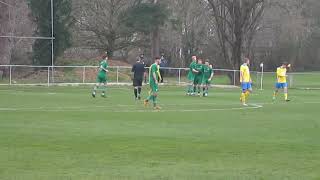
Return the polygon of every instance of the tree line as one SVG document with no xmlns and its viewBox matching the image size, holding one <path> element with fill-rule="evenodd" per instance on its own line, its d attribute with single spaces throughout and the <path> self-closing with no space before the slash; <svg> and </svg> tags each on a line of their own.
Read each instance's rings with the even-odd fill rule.
<svg viewBox="0 0 320 180">
<path fill-rule="evenodd" d="M 110 56 L 121 59 L 129 60 L 141 53 L 150 58 L 164 54 L 170 61 L 170 66 L 185 67 L 189 64 L 192 55 L 197 55 L 203 58 L 208 59 L 218 67 L 238 69 L 243 57 L 249 57 L 253 62 L 253 68 L 257 70 L 261 62 L 266 63 L 266 68 L 272 70 L 282 61 L 287 61 L 293 64 L 296 70 L 320 70 L 320 14 L 318 10 L 320 6 L 320 1 L 314 0 L 177 0 L 54 0 L 54 11 L 55 61 L 59 60 L 66 50 L 79 49 L 101 53 L 108 51 Z M 33 30 L 33 35 L 42 36 L 51 35 L 50 0 L 3 0 L 19 6 L 26 4 L 23 8 L 29 8 L 24 12 L 29 12 L 24 18 L 18 13 L 12 13 L 17 20 L 28 23 Z M 34 40 L 32 44 L 32 50 L 29 56 L 30 63 L 48 65 L 51 61 L 50 41 Z M 5 58 L 9 64 L 20 58 L 15 56 L 13 40 L 1 38 L 0 47 L 1 52 L 0 59 L 2 64 Z M 1 4 L 0 20 L 1 24 L 10 24 L 6 19 L 7 9 Z M 0 28 L 1 35 L 10 29 Z M 5 52 L 11 52 L 9 57 L 4 58 Z M 25 31 L 21 28 L 21 34 Z M 10 45 L 11 48 L 4 49 Z"/>
</svg>

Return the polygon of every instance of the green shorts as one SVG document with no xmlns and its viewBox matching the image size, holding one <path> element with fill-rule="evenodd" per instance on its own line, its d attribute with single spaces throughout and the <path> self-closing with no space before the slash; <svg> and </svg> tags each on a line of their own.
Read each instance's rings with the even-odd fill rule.
<svg viewBox="0 0 320 180">
<path fill-rule="evenodd" d="M 153 93 L 155 93 L 159 91 L 158 84 L 157 84 L 154 82 L 150 82 L 150 86 L 152 94 Z"/>
<path fill-rule="evenodd" d="M 107 76 L 104 74 L 98 74 L 96 82 L 99 83 L 106 83 L 107 81 Z"/>
<path fill-rule="evenodd" d="M 202 83 L 203 77 L 201 76 L 195 76 L 194 81 L 194 85 L 200 85 Z"/>
<path fill-rule="evenodd" d="M 187 76 L 187 78 L 188 80 L 193 82 L 195 77 L 195 76 L 190 70 Z"/>
</svg>

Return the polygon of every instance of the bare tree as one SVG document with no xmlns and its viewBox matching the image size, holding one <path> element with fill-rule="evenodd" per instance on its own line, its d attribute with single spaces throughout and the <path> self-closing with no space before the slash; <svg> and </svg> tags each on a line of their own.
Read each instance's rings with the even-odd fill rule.
<svg viewBox="0 0 320 180">
<path fill-rule="evenodd" d="M 5 36 L 32 36 L 33 31 L 35 27 L 29 18 L 30 11 L 26 2 L 21 0 L 2 0 L 0 4 L 0 35 Z M 21 62 L 26 63 L 31 63 L 31 59 L 28 59 L 28 54 L 31 49 L 33 43 L 33 39 L 25 40 L 18 38 L 9 38 L 0 38 L 0 64 L 21 63 Z"/>
<path fill-rule="evenodd" d="M 253 36 L 257 28 L 259 21 L 262 17 L 265 5 L 265 0 L 208 0 L 208 7 L 211 12 L 214 19 L 215 27 L 216 32 L 218 37 L 220 48 L 222 52 L 224 58 L 225 64 L 229 67 L 236 69 L 240 66 L 242 55 L 248 55 L 248 50 L 251 46 Z"/>
<path fill-rule="evenodd" d="M 93 0 L 89 1 L 85 0 L 74 0 L 73 4 L 74 6 L 74 12 L 77 22 L 77 29 L 76 44 L 80 46 L 89 48 L 96 49 L 103 51 L 108 51 L 111 57 L 115 51 L 120 50 L 133 45 L 135 38 L 133 32 L 128 32 L 123 29 L 123 26 L 119 20 L 119 16 L 127 9 L 131 7 L 140 2 L 139 0 Z"/>
<path fill-rule="evenodd" d="M 10 24 L 11 14 L 10 9 L 12 8 L 10 4 L 8 3 L 11 1 L 4 1 L 0 3 L 0 25 L 1 23 L 0 30 L 0 34 L 3 35 L 9 35 L 10 29 Z M 0 45 L 0 64 L 9 64 L 11 59 L 10 56 L 11 49 L 10 46 L 11 46 L 10 39 L 5 38 L 1 38 Z"/>
<path fill-rule="evenodd" d="M 162 44 L 161 49 L 168 55 L 173 59 L 172 64 L 177 66 L 184 67 L 191 61 L 191 56 L 194 54 L 199 55 L 203 55 L 203 50 L 207 48 L 208 42 L 212 37 L 210 33 L 211 28 L 212 24 L 209 22 L 210 20 L 204 6 L 197 1 L 191 0 L 169 0 L 165 1 L 161 1 L 170 4 L 169 9 L 171 13 L 170 21 L 167 23 L 165 27 L 161 29 L 161 33 L 162 38 L 161 43 Z"/>
</svg>

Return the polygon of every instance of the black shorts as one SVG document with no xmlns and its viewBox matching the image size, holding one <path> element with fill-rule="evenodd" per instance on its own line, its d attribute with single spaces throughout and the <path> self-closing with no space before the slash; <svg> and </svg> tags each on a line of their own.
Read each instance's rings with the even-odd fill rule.
<svg viewBox="0 0 320 180">
<path fill-rule="evenodd" d="M 133 79 L 133 86 L 135 87 L 142 86 L 143 79 Z"/>
</svg>

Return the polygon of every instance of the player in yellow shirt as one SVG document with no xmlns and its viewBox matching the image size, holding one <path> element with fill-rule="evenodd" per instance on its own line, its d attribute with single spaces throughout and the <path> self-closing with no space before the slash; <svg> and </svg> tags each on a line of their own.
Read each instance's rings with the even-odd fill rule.
<svg viewBox="0 0 320 180">
<path fill-rule="evenodd" d="M 277 79 L 276 88 L 274 92 L 273 99 L 274 100 L 275 100 L 277 95 L 279 91 L 279 89 L 283 89 L 284 91 L 285 102 L 286 101 L 291 101 L 288 98 L 288 91 L 287 76 L 287 67 L 288 69 L 291 65 L 285 62 L 281 64 L 283 65 L 277 68 L 277 70 L 276 75 L 277 73 Z"/>
<path fill-rule="evenodd" d="M 240 98 L 241 103 L 245 106 L 249 106 L 246 104 L 247 98 L 248 100 L 249 95 L 252 91 L 252 80 L 250 74 L 249 66 L 250 64 L 250 60 L 247 58 L 245 58 L 243 63 L 240 68 L 240 80 L 242 91 Z"/>
</svg>

